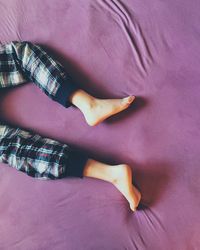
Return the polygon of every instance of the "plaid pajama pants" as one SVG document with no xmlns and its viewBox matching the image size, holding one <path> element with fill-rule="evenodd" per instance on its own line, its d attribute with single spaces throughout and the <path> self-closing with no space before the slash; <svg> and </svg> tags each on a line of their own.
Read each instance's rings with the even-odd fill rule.
<svg viewBox="0 0 200 250">
<path fill-rule="evenodd" d="M 83 169 L 88 157 L 80 152 L 74 150 L 68 145 L 49 138 L 45 138 L 37 134 L 7 125 L 0 122 L 0 162 L 6 163 L 20 171 L 25 173 L 30 176 L 41 179 L 57 179 L 69 176 L 83 177 Z M 37 85 L 48 97 L 67 108 L 71 105 L 67 98 L 78 88 L 72 81 L 72 80 L 66 73 L 62 65 L 51 57 L 39 46 L 26 41 L 22 42 L 13 41 L 12 43 L 6 44 L 0 46 L 0 88 L 11 87 L 30 81 Z"/>
</svg>

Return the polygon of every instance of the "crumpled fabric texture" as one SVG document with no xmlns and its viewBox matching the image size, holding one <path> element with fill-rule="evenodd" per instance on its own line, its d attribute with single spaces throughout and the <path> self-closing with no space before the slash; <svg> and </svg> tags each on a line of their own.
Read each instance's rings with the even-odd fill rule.
<svg viewBox="0 0 200 250">
<path fill-rule="evenodd" d="M 200 221 L 199 216 L 200 198 L 199 138 L 200 78 L 200 34 L 199 17 L 200 3 L 196 0 L 186 1 L 170 0 L 166 1 L 106 0 L 78 0 L 42 1 L 18 0 L 0 1 L 0 40 L 2 44 L 12 41 L 30 41 L 40 44 L 62 64 L 75 82 L 90 93 L 101 98 L 116 98 L 134 94 L 137 98 L 134 103 L 128 110 L 109 119 L 96 127 L 88 127 L 82 114 L 75 107 L 65 108 L 51 100 L 35 86 L 31 83 L 11 89 L 2 90 L 0 94 L 0 116 L 3 121 L 34 131 L 40 134 L 69 144 L 87 153 L 94 158 L 114 164 L 123 162 L 131 165 L 135 183 L 142 193 L 142 204 L 136 212 L 132 213 L 125 198 L 111 184 L 90 178 L 75 178 L 46 181 L 36 180 L 1 163 L 0 172 L 0 249 L 14 249 L 27 250 L 44 249 L 61 250 L 65 249 L 74 250 L 106 249 L 177 250 L 200 249 Z"/>
</svg>

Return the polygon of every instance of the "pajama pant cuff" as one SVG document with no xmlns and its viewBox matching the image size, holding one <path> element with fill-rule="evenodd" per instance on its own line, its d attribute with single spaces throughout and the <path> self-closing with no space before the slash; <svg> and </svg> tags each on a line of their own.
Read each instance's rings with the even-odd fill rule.
<svg viewBox="0 0 200 250">
<path fill-rule="evenodd" d="M 79 89 L 79 87 L 73 82 L 72 81 L 68 75 L 60 84 L 60 86 L 55 96 L 54 95 L 54 100 L 56 101 L 62 105 L 67 108 L 68 107 L 72 105 L 69 101 L 69 97 L 70 97 L 72 93 Z"/>
<path fill-rule="evenodd" d="M 67 160 L 66 173 L 67 176 L 70 176 L 83 178 L 83 171 L 85 166 L 88 159 L 88 157 L 84 154 L 77 151 L 71 151 Z"/>
</svg>

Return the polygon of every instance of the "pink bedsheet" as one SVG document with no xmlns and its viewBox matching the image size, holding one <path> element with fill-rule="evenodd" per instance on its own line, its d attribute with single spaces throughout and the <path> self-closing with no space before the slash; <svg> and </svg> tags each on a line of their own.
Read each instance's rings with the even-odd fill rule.
<svg viewBox="0 0 200 250">
<path fill-rule="evenodd" d="M 32 82 L 13 89 L 1 91 L 0 104 L 1 118 L 12 124 L 70 144 L 75 147 L 81 148 L 100 160 L 115 163 L 127 162 L 133 169 L 135 182 L 142 194 L 142 206 L 137 212 L 132 213 L 125 198 L 109 183 L 89 178 L 79 179 L 74 178 L 51 181 L 36 180 L 6 165 L 0 164 L 0 250 L 7 250 L 94 250 L 119 250 L 123 249 L 132 250 L 195 250 L 200 249 L 200 221 L 199 216 L 200 198 L 200 142 L 199 138 L 200 78 L 200 27 L 199 22 L 200 2 L 196 0 L 187 1 L 171 0 L 166 1 L 126 0 L 122 1 L 116 0 L 62 0 L 58 1 L 48 0 L 10 0 L 6 1 L 0 0 L 0 42 L 4 43 L 14 40 L 27 40 L 42 45 L 64 65 L 66 69 L 79 84 L 84 89 L 98 97 L 122 97 L 132 94 L 137 96 L 135 104 L 128 110 L 95 127 L 88 127 L 81 113 L 73 107 L 66 109 L 48 99 Z"/>
</svg>

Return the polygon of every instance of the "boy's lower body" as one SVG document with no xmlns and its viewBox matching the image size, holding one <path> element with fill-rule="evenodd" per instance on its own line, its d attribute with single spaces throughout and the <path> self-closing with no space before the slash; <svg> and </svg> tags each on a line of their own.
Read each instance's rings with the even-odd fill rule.
<svg viewBox="0 0 200 250">
<path fill-rule="evenodd" d="M 43 179 L 57 179 L 72 176 L 81 178 L 84 176 L 96 178 L 108 181 L 115 185 L 122 194 L 126 197 L 130 204 L 131 209 L 134 211 L 138 205 L 141 197 L 140 193 L 132 184 L 132 172 L 130 167 L 125 164 L 111 166 L 88 158 L 88 156 L 79 151 L 75 151 L 68 145 L 21 129 L 2 124 L 0 127 L 0 161 L 6 163 L 15 168 L 33 177 Z M 14 86 L 23 83 L 27 81 L 31 81 L 37 85 L 53 100 L 68 108 L 72 103 L 81 110 L 87 122 L 90 126 L 97 125 L 108 117 L 125 109 L 131 104 L 134 98 L 130 97 L 119 99 L 108 99 L 104 100 L 93 97 L 74 84 L 61 65 L 51 57 L 39 46 L 26 42 L 14 42 L 0 47 L 0 88 Z"/>
</svg>

